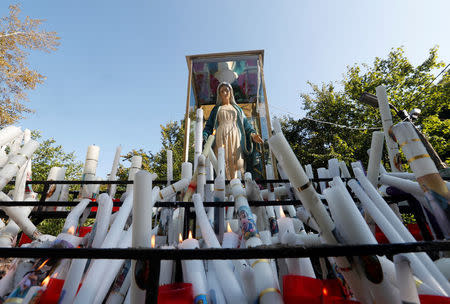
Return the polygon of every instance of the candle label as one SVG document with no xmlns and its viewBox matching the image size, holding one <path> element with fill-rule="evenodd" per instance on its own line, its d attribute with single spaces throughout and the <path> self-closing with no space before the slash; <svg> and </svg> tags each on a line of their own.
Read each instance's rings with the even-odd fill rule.
<svg viewBox="0 0 450 304">
<path fill-rule="evenodd" d="M 251 237 L 259 237 L 259 233 L 257 229 L 256 223 L 252 213 L 249 207 L 244 205 L 240 207 L 238 211 L 240 222 L 240 223 L 242 234 L 245 240 L 247 240 Z"/>
<path fill-rule="evenodd" d="M 208 303 L 207 298 L 207 296 L 203 294 L 202 294 L 195 296 L 194 303 L 197 304 L 206 304 Z"/>
<path fill-rule="evenodd" d="M 131 260 L 126 260 L 123 265 L 116 278 L 111 289 L 111 293 L 120 293 L 120 290 L 127 275 L 131 267 Z"/>
<path fill-rule="evenodd" d="M 279 231 L 278 227 L 278 223 L 275 217 L 271 217 L 270 219 L 269 217 L 270 230 L 272 235 L 277 234 Z"/>
</svg>

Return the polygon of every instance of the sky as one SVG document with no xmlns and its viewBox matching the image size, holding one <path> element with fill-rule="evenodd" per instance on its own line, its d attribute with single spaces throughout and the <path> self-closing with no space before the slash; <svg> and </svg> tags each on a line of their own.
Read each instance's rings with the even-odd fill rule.
<svg viewBox="0 0 450 304">
<path fill-rule="evenodd" d="M 375 57 L 386 57 L 391 49 L 404 46 L 406 55 L 415 66 L 427 59 L 429 48 L 439 44 L 439 56 L 445 63 L 450 63 L 450 42 L 448 38 L 450 1 L 293 1 L 212 1 L 88 0 L 69 1 L 43 0 L 20 0 L 23 15 L 46 20 L 42 28 L 57 32 L 61 38 L 61 46 L 53 53 L 32 53 L 29 60 L 31 66 L 47 77 L 44 84 L 29 93 L 30 101 L 27 105 L 35 111 L 17 124 L 24 129 L 40 130 L 44 139 L 53 138 L 68 152 L 74 151 L 80 161 L 84 161 L 88 145 L 96 144 L 101 148 L 97 175 L 103 178 L 110 172 L 116 147 L 121 144 L 123 153 L 136 149 L 155 152 L 160 151 L 160 124 L 182 120 L 185 111 L 188 73 L 185 55 L 264 49 L 264 74 L 271 116 L 290 115 L 298 119 L 303 115 L 300 94 L 312 92 L 306 82 L 319 83 L 341 80 L 348 65 L 364 63 L 371 64 Z M 1 1 L 0 16 L 7 16 L 9 1 Z"/>
</svg>

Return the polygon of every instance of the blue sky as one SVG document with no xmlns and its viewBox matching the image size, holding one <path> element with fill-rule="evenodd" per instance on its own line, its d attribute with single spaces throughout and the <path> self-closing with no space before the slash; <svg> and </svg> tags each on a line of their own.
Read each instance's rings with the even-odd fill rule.
<svg viewBox="0 0 450 304">
<path fill-rule="evenodd" d="M 271 115 L 285 116 L 288 111 L 298 118 L 302 115 L 299 94 L 311 92 L 306 81 L 317 83 L 340 80 L 348 65 L 359 63 L 371 63 L 376 56 L 384 58 L 392 47 L 405 46 L 407 58 L 417 65 L 426 58 L 431 47 L 440 45 L 439 56 L 446 63 L 450 62 L 450 42 L 448 38 L 450 2 L 446 1 L 183 1 L 151 1 L 87 0 L 71 1 L 30 0 L 21 2 L 23 16 L 46 19 L 44 28 L 58 32 L 61 37 L 61 47 L 52 54 L 33 53 L 29 63 L 47 77 L 45 83 L 29 94 L 30 105 L 36 112 L 18 123 L 24 128 L 39 129 L 45 138 L 52 137 L 68 151 L 74 151 L 83 162 L 88 145 L 95 144 L 101 147 L 98 174 L 104 178 L 110 170 L 116 146 L 121 144 L 124 152 L 141 148 L 157 152 L 160 148 L 160 124 L 182 119 L 185 110 L 187 77 L 186 55 L 265 49 L 264 72 Z M 8 1 L 1 1 L 0 16 L 7 15 Z"/>
</svg>

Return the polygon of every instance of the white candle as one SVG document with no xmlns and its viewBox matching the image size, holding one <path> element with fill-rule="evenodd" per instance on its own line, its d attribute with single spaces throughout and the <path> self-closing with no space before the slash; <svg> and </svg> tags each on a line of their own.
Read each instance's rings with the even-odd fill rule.
<svg viewBox="0 0 450 304">
<path fill-rule="evenodd" d="M 52 167 L 49 172 L 47 179 L 48 181 L 63 180 L 65 179 L 65 174 L 66 170 L 65 168 L 57 167 Z M 57 201 L 60 195 L 63 185 L 61 184 L 52 184 L 47 194 L 46 200 L 51 201 Z M 52 209 L 48 209 L 54 211 L 55 209 L 53 206 Z"/>
<path fill-rule="evenodd" d="M 96 220 L 94 226 L 96 227 L 91 230 L 96 234 L 93 236 L 92 247 L 96 248 L 100 246 L 103 242 L 106 236 L 108 229 L 110 221 L 113 204 L 112 199 L 106 193 L 102 193 L 97 200 L 98 204 L 98 208 L 96 216 Z"/>
<path fill-rule="evenodd" d="M 217 163 L 218 171 L 217 175 L 223 175 L 224 177 L 226 176 L 225 171 L 226 170 L 225 165 L 225 150 L 223 146 L 217 148 Z M 230 175 L 235 174 L 230 172 Z"/>
<path fill-rule="evenodd" d="M 391 186 L 393 186 L 401 190 L 411 194 L 415 196 L 423 196 L 423 192 L 420 186 L 417 182 L 407 179 L 401 178 L 391 175 L 386 174 L 382 174 L 380 177 L 380 183 Z"/>
<path fill-rule="evenodd" d="M 420 300 L 418 295 L 415 281 L 412 274 L 410 266 L 410 262 L 407 256 L 399 254 L 401 255 L 395 255 L 394 258 L 396 273 L 397 280 L 401 297 L 402 303 L 420 304 Z"/>
<path fill-rule="evenodd" d="M 339 163 L 338 159 L 334 158 L 328 160 L 328 170 L 330 177 L 340 176 Z"/>
<path fill-rule="evenodd" d="M 206 159 L 204 155 L 199 155 L 197 162 L 198 173 L 197 180 L 197 193 L 201 195 L 202 199 L 206 198 L 205 197 L 206 174 L 206 169 L 205 165 Z"/>
<path fill-rule="evenodd" d="M 172 260 L 161 260 L 160 267 L 159 285 L 171 284 L 172 283 L 172 279 L 174 267 L 174 261 Z M 171 245 L 167 246 L 161 246 L 161 249 L 175 249 L 175 247 Z"/>
<path fill-rule="evenodd" d="M 183 261 L 182 260 L 183 278 L 184 282 L 191 283 L 193 287 L 194 299 L 195 304 L 205 303 L 209 302 L 207 297 L 208 289 L 208 285 L 206 280 L 206 276 L 204 268 L 203 261 L 199 260 L 187 260 Z M 180 249 L 195 249 L 200 247 L 197 240 L 190 237 L 182 242 L 180 245 Z"/>
<path fill-rule="evenodd" d="M 297 208 L 296 215 L 303 223 L 311 228 L 316 231 L 319 231 L 319 228 L 317 224 L 306 209 L 302 206 L 301 206 Z"/>
<path fill-rule="evenodd" d="M 142 168 L 142 157 L 140 156 L 134 155 L 131 159 L 131 165 L 129 170 L 128 181 L 134 181 L 136 173 Z M 133 189 L 133 184 L 127 184 L 126 191 L 132 191 Z"/>
<path fill-rule="evenodd" d="M 224 233 L 222 244 L 222 248 L 238 248 L 238 247 L 240 240 L 238 235 L 232 231 L 232 230 L 229 223 L 227 223 L 227 231 L 228 232 Z"/>
<path fill-rule="evenodd" d="M 330 178 L 330 176 L 328 170 L 325 168 L 318 168 L 317 170 L 318 176 L 320 179 L 325 178 Z M 319 183 L 321 191 L 322 195 L 327 186 L 327 182 L 322 181 L 320 182 Z"/>
<path fill-rule="evenodd" d="M 152 181 L 156 178 L 156 174 L 152 174 L 143 170 L 136 173 L 135 177 L 133 211 L 132 209 L 133 223 L 133 232 L 132 245 L 134 248 L 141 247 L 150 247 L 151 231 L 151 225 L 147 225 L 152 218 L 152 210 L 154 202 L 152 199 Z M 133 275 L 131 286 L 131 299 L 132 303 L 143 303 L 145 300 L 145 290 L 140 289 L 137 284 Z M 132 270 L 135 274 L 135 269 L 136 261 L 132 261 Z"/>
<path fill-rule="evenodd" d="M 349 186 L 361 202 L 365 210 L 367 210 L 372 217 L 391 243 L 404 243 L 405 241 L 401 235 L 400 229 L 397 229 L 397 224 L 394 229 L 394 221 L 385 217 L 386 213 L 383 209 L 381 212 L 378 207 L 374 203 L 355 180 L 350 180 L 348 183 Z M 445 290 L 441 286 L 436 277 L 431 273 L 431 269 L 424 266 L 422 257 L 419 253 L 413 254 L 412 253 L 407 255 L 410 258 L 414 271 L 419 278 L 442 295 L 446 294 Z M 371 185 L 368 180 L 366 184 Z M 362 171 L 358 170 L 356 171 L 362 173 Z M 393 212 L 388 206 L 390 212 Z"/>
<path fill-rule="evenodd" d="M 361 185 L 367 193 L 370 198 L 375 204 L 377 207 L 395 228 L 403 239 L 407 242 L 415 242 L 415 239 L 392 210 L 381 196 L 376 190 L 370 183 L 361 171 L 356 170 L 356 176 Z M 450 294 L 450 284 L 436 267 L 430 257 L 424 252 L 416 253 L 426 268 L 431 272 L 433 276 L 445 290 L 447 294 Z"/>
<path fill-rule="evenodd" d="M 113 287 L 106 301 L 106 304 L 119 304 L 124 303 L 124 299 L 131 284 L 131 279 L 132 273 L 131 273 L 128 268 L 125 278 L 123 280 L 122 284 L 117 286 L 113 286 Z M 126 263 L 130 262 L 130 266 L 131 268 L 131 263 L 130 261 L 126 261 Z"/>
<path fill-rule="evenodd" d="M 7 164 L 0 171 L 0 190 L 2 190 L 7 183 L 16 175 L 19 170 L 26 162 L 26 161 L 30 159 L 32 155 L 39 146 L 38 142 L 33 140 L 29 140 L 14 156 L 12 156 L 9 160 Z"/>
<path fill-rule="evenodd" d="M 115 155 L 112 166 L 111 171 L 109 176 L 109 180 L 111 181 L 115 181 L 119 164 L 120 159 L 120 155 L 122 147 L 119 145 L 116 149 Z M 114 198 L 115 196 L 117 186 L 116 184 L 112 184 L 107 188 L 109 188 L 108 193 L 111 198 Z"/>
<path fill-rule="evenodd" d="M 21 128 L 14 126 L 9 126 L 2 128 L 0 131 L 0 146 L 3 146 L 7 144 L 16 138 L 22 135 L 22 133 Z"/>
<path fill-rule="evenodd" d="M 207 262 L 208 266 L 208 270 L 206 273 L 207 280 L 209 289 L 208 293 L 211 303 L 224 304 L 228 303 L 225 299 L 224 293 L 223 293 L 221 285 L 217 277 L 213 261 L 209 260 Z M 219 274 L 222 282 L 223 277 L 222 274 Z"/>
<path fill-rule="evenodd" d="M 166 185 L 170 185 L 170 183 L 173 179 L 173 154 L 172 150 L 166 150 L 167 158 L 166 156 L 167 162 L 167 180 L 168 184 Z"/>
<path fill-rule="evenodd" d="M 70 231 L 71 234 L 74 234 L 78 225 L 79 219 L 81 215 L 85 210 L 90 201 L 89 199 L 83 199 L 73 208 L 72 208 L 70 212 L 66 218 L 65 223 L 63 227 L 62 232 L 67 233 Z"/>
<path fill-rule="evenodd" d="M 351 176 L 347 167 L 346 163 L 344 161 L 340 161 L 339 164 L 339 165 L 341 172 L 341 176 L 344 178 L 350 178 Z"/>
<path fill-rule="evenodd" d="M 94 145 L 88 147 L 85 161 L 82 179 L 88 181 L 95 180 L 96 170 L 98 163 L 99 154 L 100 148 Z M 88 198 L 92 197 L 94 185 L 83 185 L 81 192 L 81 198 Z"/>
<path fill-rule="evenodd" d="M 382 158 L 383 152 L 384 137 L 384 133 L 380 131 L 374 131 L 372 134 L 372 138 L 369 159 L 367 177 L 372 184 L 376 187 L 378 184 L 378 179 L 380 164 Z"/>
<path fill-rule="evenodd" d="M 184 179 L 188 179 L 190 181 L 192 177 L 192 163 L 188 162 L 184 162 L 183 164 L 182 162 L 181 173 L 181 178 Z"/>
<path fill-rule="evenodd" d="M 291 183 L 295 190 L 296 197 L 301 200 L 303 204 L 312 216 L 320 230 L 322 237 L 327 244 L 337 244 L 335 225 L 328 214 L 325 208 L 313 187 L 311 187 L 310 181 L 285 138 L 282 134 L 275 134 L 269 140 L 269 145 L 280 164 L 283 168 Z M 358 299 L 362 299 L 367 298 L 367 294 L 364 290 L 364 286 L 360 283 L 359 275 L 351 266 L 347 258 L 343 257 L 336 257 L 336 264 L 342 269 L 350 269 L 342 274 L 351 287 Z"/>
<path fill-rule="evenodd" d="M 390 163 L 391 171 L 401 171 L 398 166 L 399 166 L 398 159 L 399 152 L 397 143 L 394 142 L 389 135 L 389 130 L 393 124 L 391 112 L 389 104 L 387 97 L 385 86 L 381 85 L 376 88 L 376 92 L 383 129 L 385 135 L 386 145 L 388 152 Z"/>
<path fill-rule="evenodd" d="M 156 198 L 157 201 L 168 201 L 173 197 L 174 197 L 176 193 L 180 192 L 188 186 L 189 180 L 187 179 L 182 179 L 160 190 Z"/>
<path fill-rule="evenodd" d="M 202 108 L 198 108 L 196 112 L 195 132 L 194 137 L 194 169 L 197 167 L 198 163 L 198 158 L 202 152 L 203 134 L 203 110 Z"/>
<path fill-rule="evenodd" d="M 240 286 L 226 260 L 214 260 L 213 263 L 216 273 L 220 274 L 222 278 L 224 278 L 221 285 L 228 303 L 245 303 L 245 298 Z M 198 222 L 202 233 L 203 238 L 208 247 L 215 248 L 221 248 L 220 244 L 210 224 L 203 206 L 202 200 L 199 194 L 194 194 L 193 199 Z"/>
<path fill-rule="evenodd" d="M 101 282 L 97 289 L 97 290 L 93 304 L 101 304 L 104 300 L 114 281 L 118 273 L 121 269 L 123 264 L 124 264 L 125 260 L 116 259 L 107 261 L 108 264 L 103 273 Z M 130 248 L 132 241 L 132 228 L 126 231 L 122 231 L 122 237 L 120 242 L 117 247 L 120 248 Z"/>
<path fill-rule="evenodd" d="M 29 207 L 14 207 L 0 206 L 7 214 L 23 231 L 23 232 L 33 240 L 38 239 L 41 235 L 41 234 L 35 225 L 31 221 L 28 217 L 29 211 L 28 213 Z M 12 201 L 11 198 L 2 192 L 0 192 L 0 201 Z"/>
<path fill-rule="evenodd" d="M 330 210 L 336 223 L 338 229 L 347 244 L 377 244 L 376 240 L 352 199 L 339 177 L 336 177 L 333 181 L 337 180 L 334 187 L 325 190 L 325 196 L 329 204 Z M 383 272 L 381 268 L 379 272 L 370 272 L 363 268 L 361 263 L 361 274 L 371 273 L 371 276 L 366 276 L 368 281 L 369 286 L 377 303 L 401 303 L 398 291 L 387 281 L 383 279 Z M 364 264 L 367 268 L 373 266 Z M 372 259 L 378 259 L 375 255 Z"/>
<path fill-rule="evenodd" d="M 80 304 L 89 303 L 94 300 L 97 287 L 99 282 L 98 277 L 98 273 L 103 273 L 108 265 L 109 262 L 104 260 L 95 260 L 86 275 L 82 286 L 75 299 L 74 303 Z M 126 198 L 118 212 L 116 214 L 115 218 L 103 243 L 102 244 L 101 248 L 112 248 L 116 247 L 122 235 L 123 228 L 130 214 L 133 204 L 133 191 Z M 79 287 L 77 283 L 75 288 Z"/>
</svg>

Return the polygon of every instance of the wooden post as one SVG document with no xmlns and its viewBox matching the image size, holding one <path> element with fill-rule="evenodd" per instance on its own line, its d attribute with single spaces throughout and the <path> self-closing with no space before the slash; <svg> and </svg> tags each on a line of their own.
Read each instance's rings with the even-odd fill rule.
<svg viewBox="0 0 450 304">
<path fill-rule="evenodd" d="M 268 134 L 269 138 L 272 136 L 271 131 L 272 131 L 271 124 L 270 115 L 267 96 L 265 83 L 264 76 L 263 67 L 262 56 L 260 53 L 259 58 L 259 64 L 261 76 L 261 80 L 263 88 L 264 99 L 265 103 L 266 121 L 267 122 Z M 278 175 L 277 164 L 276 159 L 272 153 L 269 153 L 272 161 L 272 165 L 275 179 L 278 179 Z M 265 169 L 265 165 L 264 168 L 262 169 Z"/>
<path fill-rule="evenodd" d="M 183 162 L 187 162 L 188 160 L 189 151 L 190 127 L 189 111 L 190 109 L 190 96 L 192 76 L 192 60 L 188 58 L 188 68 L 189 72 L 188 76 L 187 95 L 186 105 L 185 122 L 184 146 L 184 153 Z"/>
</svg>

